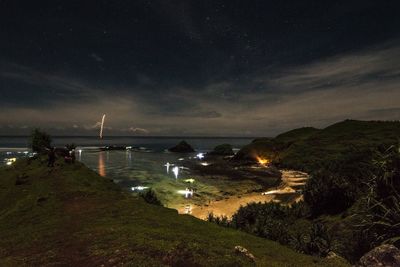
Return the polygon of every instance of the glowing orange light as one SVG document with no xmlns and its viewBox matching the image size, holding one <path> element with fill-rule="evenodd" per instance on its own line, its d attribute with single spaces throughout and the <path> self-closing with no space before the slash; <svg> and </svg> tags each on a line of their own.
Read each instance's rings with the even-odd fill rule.
<svg viewBox="0 0 400 267">
<path fill-rule="evenodd" d="M 265 158 L 259 157 L 261 156 L 256 156 L 256 158 L 259 164 L 262 165 L 266 165 L 270 163 L 270 160 Z"/>
</svg>

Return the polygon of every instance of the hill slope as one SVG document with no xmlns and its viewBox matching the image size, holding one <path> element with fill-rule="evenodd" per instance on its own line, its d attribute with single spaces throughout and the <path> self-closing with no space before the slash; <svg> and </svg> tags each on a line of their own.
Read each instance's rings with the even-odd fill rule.
<svg viewBox="0 0 400 267">
<path fill-rule="evenodd" d="M 291 168 L 308 171 L 313 171 L 326 162 L 338 159 L 350 151 L 363 151 L 380 146 L 387 146 L 399 143 L 400 131 L 400 122 L 380 121 L 365 121 L 347 120 L 332 125 L 322 130 L 307 127 L 293 130 L 279 135 L 275 138 L 271 139 L 259 139 L 248 145 L 238 152 L 236 159 L 251 158 L 253 154 L 271 158 L 277 164 L 283 167 Z"/>
<path fill-rule="evenodd" d="M 33 161 L 19 160 L 14 166 L 0 168 L 0 266 L 48 266 L 52 265 L 71 266 L 115 266 L 120 265 L 145 266 L 255 266 L 250 260 L 234 252 L 234 246 L 242 245 L 255 255 L 257 266 L 340 266 L 338 262 L 315 258 L 297 253 L 274 242 L 202 221 L 190 216 L 178 215 L 176 211 L 145 203 L 142 199 L 120 191 L 118 187 L 109 180 L 103 178 L 79 163 L 69 165 L 59 162 L 54 169 L 47 168 L 45 163 L 38 159 Z"/>
</svg>

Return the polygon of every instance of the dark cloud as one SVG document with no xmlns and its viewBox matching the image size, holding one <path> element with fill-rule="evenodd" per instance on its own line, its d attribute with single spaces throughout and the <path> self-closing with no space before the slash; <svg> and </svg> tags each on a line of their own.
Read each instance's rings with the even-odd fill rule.
<svg viewBox="0 0 400 267">
<path fill-rule="evenodd" d="M 1 133 L 23 131 L 36 125 L 67 133 L 85 133 L 97 130 L 94 126 L 106 112 L 109 133 L 116 134 L 272 135 L 284 130 L 304 125 L 323 126 L 341 119 L 396 119 L 399 99 L 400 65 L 399 17 L 396 12 L 400 6 L 397 1 L 337 1 L 333 2 L 309 1 L 231 1 L 210 0 L 198 1 L 132 1 L 128 2 L 100 1 L 54 1 L 42 2 L 0 1 L 0 104 L 5 110 L 0 115 Z"/>
</svg>

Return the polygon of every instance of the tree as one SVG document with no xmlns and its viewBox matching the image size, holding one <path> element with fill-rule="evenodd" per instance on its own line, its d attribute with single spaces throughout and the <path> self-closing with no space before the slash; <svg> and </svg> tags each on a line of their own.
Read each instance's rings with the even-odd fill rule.
<svg viewBox="0 0 400 267">
<path fill-rule="evenodd" d="M 51 147 L 51 143 L 52 141 L 50 135 L 45 132 L 40 130 L 39 128 L 35 128 L 32 132 L 31 136 L 30 137 L 29 145 L 31 148 L 33 152 L 42 153 L 44 153 L 46 149 Z"/>
</svg>

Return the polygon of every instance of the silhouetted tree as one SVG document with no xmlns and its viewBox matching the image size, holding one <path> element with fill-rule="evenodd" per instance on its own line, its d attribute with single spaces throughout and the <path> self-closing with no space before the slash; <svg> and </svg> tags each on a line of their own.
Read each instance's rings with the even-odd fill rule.
<svg viewBox="0 0 400 267">
<path fill-rule="evenodd" d="M 35 128 L 32 132 L 31 136 L 30 137 L 29 144 L 33 152 L 44 153 L 46 150 L 46 148 L 50 148 L 51 147 L 51 143 L 52 141 L 50 135 L 45 132 L 40 130 L 39 128 Z"/>
</svg>

